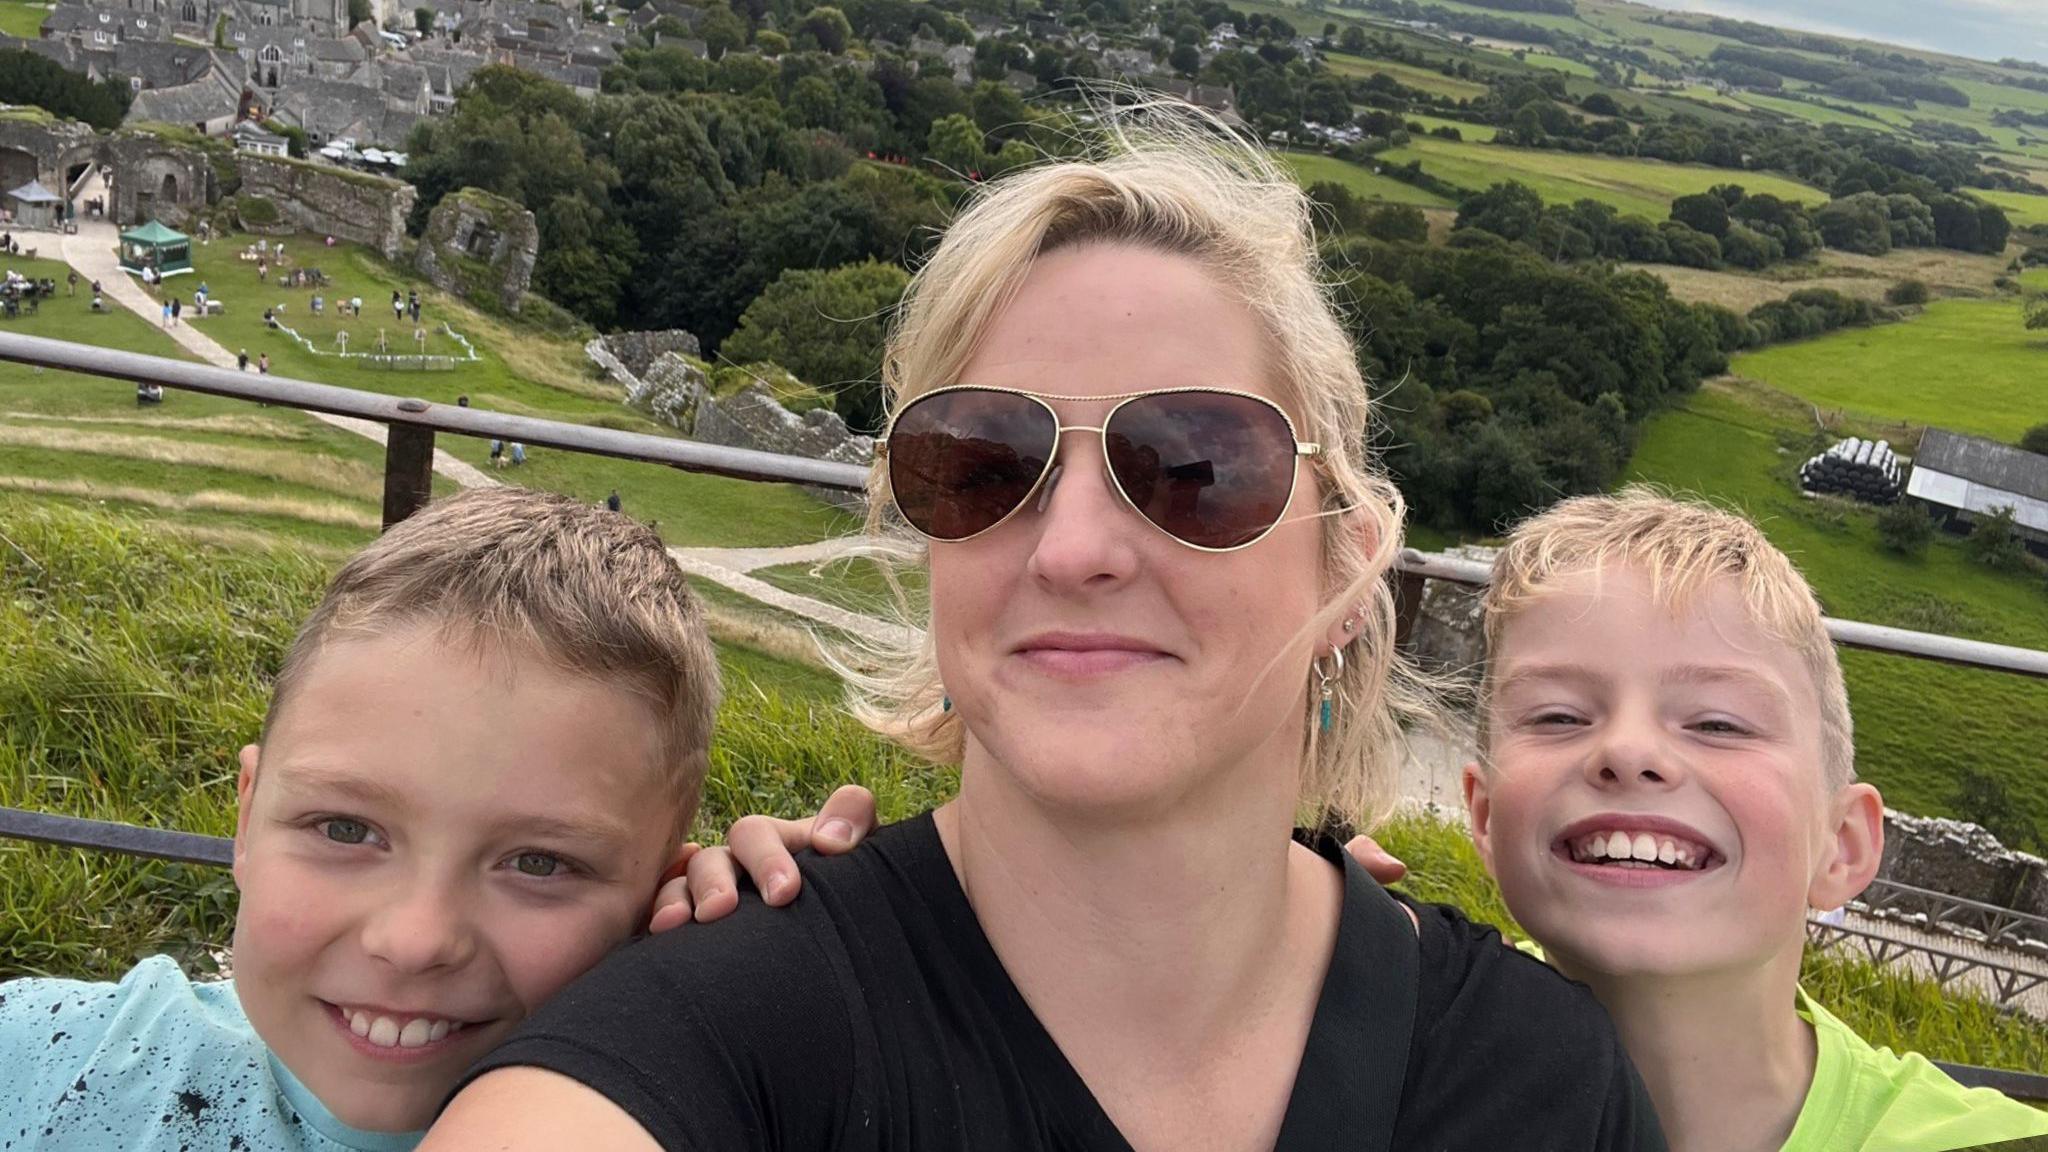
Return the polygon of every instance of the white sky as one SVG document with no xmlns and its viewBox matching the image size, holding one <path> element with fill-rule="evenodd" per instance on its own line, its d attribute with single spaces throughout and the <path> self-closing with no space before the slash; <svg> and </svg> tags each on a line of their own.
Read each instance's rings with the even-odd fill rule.
<svg viewBox="0 0 2048 1152">
<path fill-rule="evenodd" d="M 1778 26 L 1861 38 L 1987 60 L 2013 56 L 2048 64 L 2048 0 L 1639 0 L 1652 6 L 1675 10 L 1706 12 Z"/>
</svg>

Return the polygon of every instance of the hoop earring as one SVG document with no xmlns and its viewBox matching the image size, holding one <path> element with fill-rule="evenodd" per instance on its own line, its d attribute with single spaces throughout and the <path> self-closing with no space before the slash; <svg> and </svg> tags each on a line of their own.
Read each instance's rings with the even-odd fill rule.
<svg viewBox="0 0 2048 1152">
<path fill-rule="evenodd" d="M 1312 670 L 1317 678 L 1319 695 L 1319 716 L 1320 730 L 1328 732 L 1333 726 L 1333 709 L 1334 685 L 1342 676 L 1345 663 L 1341 648 L 1333 648 L 1329 654 L 1334 666 L 1334 671 L 1325 671 L 1324 660 L 1320 656 L 1312 661 Z"/>
</svg>

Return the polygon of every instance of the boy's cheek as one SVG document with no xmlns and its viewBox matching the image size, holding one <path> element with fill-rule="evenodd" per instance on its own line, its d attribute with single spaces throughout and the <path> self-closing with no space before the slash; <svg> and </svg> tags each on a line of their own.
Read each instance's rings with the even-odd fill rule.
<svg viewBox="0 0 2048 1152">
<path fill-rule="evenodd" d="M 527 1012 L 531 1012 L 633 937 L 652 895 L 643 898 L 635 889 L 626 899 L 616 892 L 562 909 L 521 911 L 502 917 L 493 931 L 493 947 Z"/>
</svg>

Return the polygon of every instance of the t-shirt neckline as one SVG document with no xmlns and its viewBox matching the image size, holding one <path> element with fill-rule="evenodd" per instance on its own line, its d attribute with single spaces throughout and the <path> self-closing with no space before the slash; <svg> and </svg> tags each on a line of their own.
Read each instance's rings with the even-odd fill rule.
<svg viewBox="0 0 2048 1152">
<path fill-rule="evenodd" d="M 1327 1148 L 1330 1138 L 1355 1133 L 1369 1120 L 1355 1093 L 1343 1091 L 1344 1069 L 1360 1068 L 1359 1051 L 1377 1039 L 1367 1003 L 1373 995 L 1363 900 L 1391 899 L 1332 838 L 1322 837 L 1307 846 L 1343 872 L 1344 892 L 1333 948 L 1274 1152 Z M 1067 1112 L 1064 1118 L 1091 1141 L 1108 1141 L 1122 1150 L 1132 1147 L 1022 995 L 981 928 L 938 833 L 932 811 L 905 823 L 913 868 L 912 882 L 930 903 L 952 952 L 991 999 L 991 1009 L 1000 1017 L 1007 1041 L 1021 1056 L 1057 1079 L 1047 1095 Z"/>
</svg>

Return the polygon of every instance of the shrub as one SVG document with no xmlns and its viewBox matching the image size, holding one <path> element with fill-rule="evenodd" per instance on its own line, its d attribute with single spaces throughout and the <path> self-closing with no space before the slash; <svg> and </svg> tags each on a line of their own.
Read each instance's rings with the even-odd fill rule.
<svg viewBox="0 0 2048 1152">
<path fill-rule="evenodd" d="M 243 195 L 236 200 L 236 213 L 243 226 L 262 227 L 277 224 L 281 218 L 281 213 L 276 204 L 268 198 L 254 195 Z"/>
<path fill-rule="evenodd" d="M 2048 456 L 2048 423 L 2042 423 L 2029 428 L 2019 440 L 2018 446 L 2024 450 Z"/>
<path fill-rule="evenodd" d="M 1413 205 L 1385 204 L 1368 210 L 1363 220 L 1362 229 L 1366 234 L 1382 240 L 1421 243 L 1428 240 L 1428 222 L 1422 211 Z"/>
<path fill-rule="evenodd" d="M 1929 298 L 1929 289 L 1925 282 L 1917 279 L 1907 278 L 1890 285 L 1885 294 L 1886 303 L 1894 305 L 1917 305 L 1926 303 Z"/>
<path fill-rule="evenodd" d="M 1933 524 L 1927 512 L 1914 501 L 1902 499 L 1882 510 L 1877 519 L 1877 528 L 1884 547 L 1901 555 L 1918 556 L 1924 553 L 1933 535 Z"/>
<path fill-rule="evenodd" d="M 2019 569 L 2024 563 L 2025 550 L 2016 526 L 2013 508 L 1998 508 L 1990 515 L 1978 520 L 1966 542 L 1966 547 L 1973 559 L 1988 566 L 2009 570 Z"/>
</svg>

